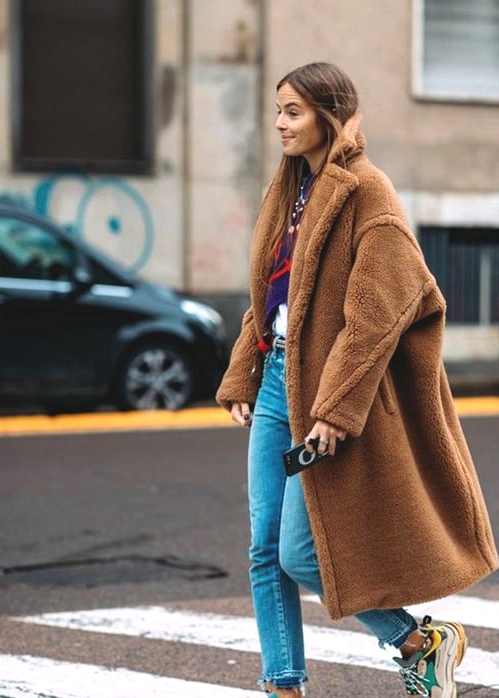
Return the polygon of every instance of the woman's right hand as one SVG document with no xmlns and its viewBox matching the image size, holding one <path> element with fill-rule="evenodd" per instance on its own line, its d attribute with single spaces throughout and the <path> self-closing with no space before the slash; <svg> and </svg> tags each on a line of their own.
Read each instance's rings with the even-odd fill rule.
<svg viewBox="0 0 499 698">
<path fill-rule="evenodd" d="M 231 408 L 231 416 L 233 420 L 238 424 L 243 427 L 250 427 L 252 420 L 252 414 L 251 409 L 248 403 L 244 403 L 234 402 Z"/>
</svg>

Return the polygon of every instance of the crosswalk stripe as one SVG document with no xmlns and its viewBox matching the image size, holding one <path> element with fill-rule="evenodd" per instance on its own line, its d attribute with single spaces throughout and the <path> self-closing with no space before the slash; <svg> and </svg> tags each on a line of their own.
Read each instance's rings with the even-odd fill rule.
<svg viewBox="0 0 499 698">
<path fill-rule="evenodd" d="M 429 615 L 438 620 L 458 620 L 462 625 L 499 630 L 499 602 L 468 596 L 453 595 L 440 600 L 408 607 L 409 612 L 418 617 Z M 321 603 L 319 597 L 314 595 L 304 595 L 301 600 L 317 603 Z"/>
<path fill-rule="evenodd" d="M 153 675 L 121 668 L 110 668 L 99 666 L 59 661 L 27 655 L 0 655 L 0 698 L 38 698 L 42 696 L 53 698 L 132 698 L 143 696 L 150 698 L 187 698 L 256 698 L 261 698 L 262 692 Z"/>
<path fill-rule="evenodd" d="M 259 652 L 259 646 L 255 622 L 253 618 L 186 611 L 155 606 L 149 607 L 99 609 L 83 611 L 44 614 L 36 616 L 21 617 L 15 619 L 24 622 L 94 632 L 125 635 L 167 641 L 190 643 L 244 652 Z M 364 633 L 340 630 L 334 628 L 305 625 L 304 629 L 307 658 L 332 663 L 345 664 L 385 671 L 397 671 L 396 664 L 379 649 L 374 638 Z M 470 647 L 467 653 L 465 662 L 456 672 L 456 681 L 488 686 L 498 682 L 499 672 L 499 652 L 490 652 Z"/>
</svg>

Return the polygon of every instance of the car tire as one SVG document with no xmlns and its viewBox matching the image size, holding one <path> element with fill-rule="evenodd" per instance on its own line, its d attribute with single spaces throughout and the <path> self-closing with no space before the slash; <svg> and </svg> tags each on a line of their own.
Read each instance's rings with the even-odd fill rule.
<svg viewBox="0 0 499 698">
<path fill-rule="evenodd" d="M 116 383 L 116 394 L 119 407 L 125 410 L 153 410 L 158 409 L 177 410 L 185 406 L 189 401 L 193 393 L 194 385 L 194 372 L 190 361 L 186 353 L 172 343 L 159 341 L 141 345 L 128 353 L 121 364 Z"/>
</svg>

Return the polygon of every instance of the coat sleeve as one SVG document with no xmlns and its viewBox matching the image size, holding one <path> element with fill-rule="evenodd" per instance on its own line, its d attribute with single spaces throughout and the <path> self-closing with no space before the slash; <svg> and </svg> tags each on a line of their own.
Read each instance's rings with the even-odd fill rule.
<svg viewBox="0 0 499 698">
<path fill-rule="evenodd" d="M 225 409 L 230 410 L 233 402 L 246 402 L 254 405 L 261 379 L 262 366 L 261 355 L 257 345 L 257 340 L 253 318 L 253 312 L 251 306 L 243 316 L 241 331 L 233 347 L 228 367 L 223 377 L 216 394 L 216 400 Z"/>
<path fill-rule="evenodd" d="M 322 419 L 345 429 L 353 436 L 359 436 L 362 432 L 381 380 L 402 336 L 413 324 L 426 316 L 445 313 L 445 303 L 425 263 L 420 249 L 414 237 L 398 220 L 388 216 L 357 235 L 358 243 L 345 297 L 344 307 L 345 325 L 338 335 L 324 367 L 311 413 L 313 419 Z"/>
</svg>

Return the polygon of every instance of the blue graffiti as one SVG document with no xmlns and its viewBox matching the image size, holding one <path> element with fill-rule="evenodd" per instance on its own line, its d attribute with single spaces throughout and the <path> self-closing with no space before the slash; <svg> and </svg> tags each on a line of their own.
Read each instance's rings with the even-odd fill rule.
<svg viewBox="0 0 499 698">
<path fill-rule="evenodd" d="M 77 216 L 77 226 L 80 231 L 85 231 L 85 214 L 89 206 L 104 188 L 109 187 L 118 189 L 120 193 L 125 195 L 139 212 L 143 227 L 142 236 L 142 241 L 135 260 L 129 267 L 132 271 L 137 271 L 143 267 L 149 259 L 152 251 L 154 235 L 154 223 L 148 206 L 141 195 L 130 185 L 122 180 L 118 180 L 114 178 L 100 178 L 91 180 L 88 184 L 78 207 Z M 112 215 L 106 221 L 106 226 L 113 235 L 122 235 L 127 223 L 118 215 Z"/>
<path fill-rule="evenodd" d="M 82 174 L 62 174 L 51 176 L 39 182 L 34 188 L 31 203 L 24 193 L 5 192 L 5 198 L 22 205 L 30 205 L 35 211 L 44 216 L 51 217 L 51 207 L 56 187 L 65 181 L 73 179 L 81 183 L 83 187 L 83 192 L 76 206 L 75 220 L 66 223 L 65 227 L 74 234 L 85 238 L 93 234 L 86 220 L 90 205 L 95 210 L 99 211 L 99 196 L 106 200 L 106 193 L 113 192 L 115 199 L 124 201 L 128 211 L 130 206 L 134 212 L 138 213 L 137 222 L 133 227 L 120 211 L 115 211 L 99 223 L 112 235 L 130 238 L 128 248 L 133 247 L 133 259 L 125 265 L 132 271 L 137 271 L 143 268 L 151 256 L 154 240 L 154 222 L 146 200 L 129 184 L 121 179 L 110 177 L 91 178 Z"/>
<path fill-rule="evenodd" d="M 118 218 L 113 216 L 108 219 L 108 226 L 112 233 L 120 233 L 122 229 L 121 222 L 122 221 Z"/>
</svg>

